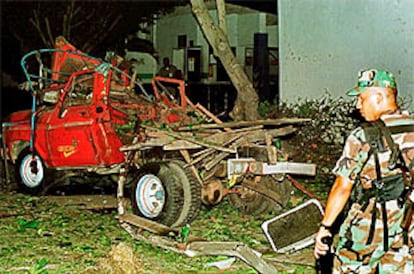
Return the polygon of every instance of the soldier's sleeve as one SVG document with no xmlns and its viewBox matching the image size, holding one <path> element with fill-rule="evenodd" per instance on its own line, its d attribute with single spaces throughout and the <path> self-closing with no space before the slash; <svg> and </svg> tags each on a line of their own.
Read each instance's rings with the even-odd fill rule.
<svg viewBox="0 0 414 274">
<path fill-rule="evenodd" d="M 364 137 L 362 128 L 356 128 L 348 137 L 345 143 L 342 154 L 336 163 L 333 172 L 336 176 L 341 176 L 348 179 L 352 182 L 354 182 L 357 175 L 362 169 L 366 159 L 368 156 L 368 151 L 363 149 L 363 141 Z"/>
<path fill-rule="evenodd" d="M 403 135 L 403 139 L 401 144 L 400 145 L 400 149 L 407 167 L 412 170 L 414 170 L 414 132 L 410 132 L 408 133 Z"/>
</svg>

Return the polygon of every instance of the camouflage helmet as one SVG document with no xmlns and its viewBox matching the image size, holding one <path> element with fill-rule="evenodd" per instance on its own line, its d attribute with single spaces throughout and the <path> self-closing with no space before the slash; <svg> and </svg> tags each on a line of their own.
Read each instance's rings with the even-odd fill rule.
<svg viewBox="0 0 414 274">
<path fill-rule="evenodd" d="M 389 72 L 383 70 L 371 69 L 359 71 L 358 78 L 358 83 L 356 87 L 352 89 L 347 91 L 346 94 L 350 96 L 356 96 L 363 92 L 370 87 L 382 87 L 396 89 L 396 81 L 394 76 Z"/>
</svg>

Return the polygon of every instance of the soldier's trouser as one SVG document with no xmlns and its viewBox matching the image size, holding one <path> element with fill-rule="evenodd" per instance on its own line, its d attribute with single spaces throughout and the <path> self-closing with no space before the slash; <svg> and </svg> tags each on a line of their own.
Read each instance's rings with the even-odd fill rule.
<svg viewBox="0 0 414 274">
<path fill-rule="evenodd" d="M 400 226 L 404 210 L 398 207 L 396 200 L 386 202 L 388 235 L 388 251 L 384 251 L 382 210 L 380 204 L 376 204 L 377 215 L 376 215 L 374 236 L 371 243 L 367 243 L 371 224 L 371 218 L 375 203 L 372 198 L 366 209 L 362 213 L 360 204 L 353 204 L 339 232 L 339 241 L 334 262 L 334 273 L 374 273 L 378 267 L 378 273 L 399 273 L 410 274 L 414 273 L 414 248 L 413 244 L 414 238 L 414 223 L 411 224 L 408 234 L 408 243 L 404 244 L 403 232 Z"/>
</svg>

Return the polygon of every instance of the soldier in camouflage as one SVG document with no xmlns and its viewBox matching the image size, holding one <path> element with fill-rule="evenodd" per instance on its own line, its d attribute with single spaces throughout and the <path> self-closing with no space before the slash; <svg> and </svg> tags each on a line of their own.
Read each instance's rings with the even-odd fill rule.
<svg viewBox="0 0 414 274">
<path fill-rule="evenodd" d="M 401 225 L 403 215 L 409 205 L 405 199 L 403 204 L 398 202 L 401 197 L 406 197 L 410 194 L 402 191 L 403 184 L 396 183 L 404 171 L 401 166 L 408 167 L 405 171 L 414 171 L 414 131 L 392 133 L 392 142 L 400 147 L 402 164 L 392 169 L 389 162 L 392 152 L 389 144 L 378 150 L 375 157 L 371 150 L 375 143 L 368 141 L 367 132 L 363 127 L 358 127 L 348 136 L 342 154 L 333 171 L 336 177 L 328 198 L 324 216 L 321 225 L 315 238 L 314 256 L 317 260 L 329 250 L 329 246 L 321 240 L 325 237 L 333 237 L 330 229 L 339 214 L 344 208 L 353 193 L 358 189 L 360 194 L 377 193 L 372 195 L 358 195 L 359 198 L 351 199 L 352 203 L 345 220 L 340 228 L 338 241 L 335 254 L 333 273 L 400 273 L 409 274 L 414 273 L 414 249 L 413 245 L 414 237 L 414 221 L 404 231 Z M 357 108 L 367 122 L 383 121 L 388 128 L 406 126 L 413 128 L 414 120 L 408 113 L 400 110 L 396 102 L 397 90 L 395 79 L 391 73 L 380 70 L 371 69 L 359 72 L 358 86 L 346 93 L 351 96 L 357 96 Z"/>
</svg>

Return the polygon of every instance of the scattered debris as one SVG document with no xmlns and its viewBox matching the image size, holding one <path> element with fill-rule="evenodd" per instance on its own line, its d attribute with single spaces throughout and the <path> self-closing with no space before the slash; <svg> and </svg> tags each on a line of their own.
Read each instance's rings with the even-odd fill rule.
<svg viewBox="0 0 414 274">
<path fill-rule="evenodd" d="M 232 264 L 236 261 L 236 258 L 233 257 L 225 260 L 222 260 L 205 264 L 205 268 L 214 267 L 219 268 L 217 269 L 224 270 L 230 268 Z"/>
</svg>

